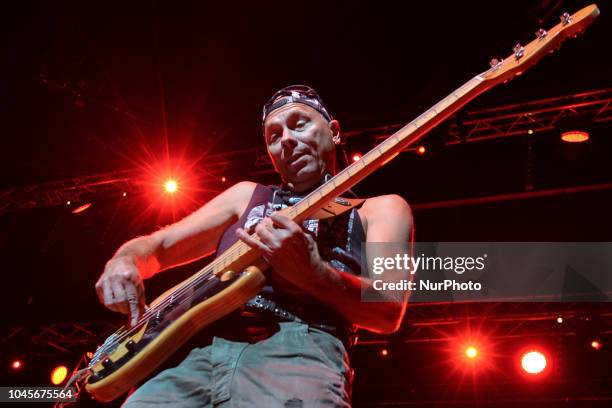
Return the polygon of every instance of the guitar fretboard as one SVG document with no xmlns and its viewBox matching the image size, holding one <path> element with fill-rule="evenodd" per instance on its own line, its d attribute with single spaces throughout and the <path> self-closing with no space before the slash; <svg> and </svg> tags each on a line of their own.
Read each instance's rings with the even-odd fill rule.
<svg viewBox="0 0 612 408">
<path fill-rule="evenodd" d="M 467 82 L 459 88 L 379 144 L 360 159 L 344 169 L 323 185 L 312 192 L 300 202 L 286 210 L 286 214 L 296 221 L 301 221 L 307 218 L 328 202 L 353 186 L 393 158 L 403 150 L 419 140 L 433 127 L 445 119 L 470 100 L 486 89 L 482 84 L 484 79 L 480 74 Z"/>
</svg>

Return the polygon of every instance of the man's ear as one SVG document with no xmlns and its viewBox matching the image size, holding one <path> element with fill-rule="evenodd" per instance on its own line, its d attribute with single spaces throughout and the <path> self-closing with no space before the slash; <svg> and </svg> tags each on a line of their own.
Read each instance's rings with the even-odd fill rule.
<svg viewBox="0 0 612 408">
<path fill-rule="evenodd" d="M 340 134 L 340 125 L 338 121 L 334 119 L 334 120 L 330 121 L 329 124 L 330 129 L 332 132 L 332 141 L 333 141 L 335 145 L 339 145 L 341 141 Z"/>
</svg>

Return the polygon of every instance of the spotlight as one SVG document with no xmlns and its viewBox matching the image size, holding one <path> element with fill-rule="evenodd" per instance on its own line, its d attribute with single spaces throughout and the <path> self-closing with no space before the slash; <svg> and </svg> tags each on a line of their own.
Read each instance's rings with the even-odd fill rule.
<svg viewBox="0 0 612 408">
<path fill-rule="evenodd" d="M 591 342 L 591 346 L 594 350 L 598 350 L 602 349 L 603 345 L 602 342 L 596 339 Z"/>
<path fill-rule="evenodd" d="M 384 348 L 380 350 L 380 355 L 383 357 L 388 357 L 389 353 L 388 349 Z"/>
<path fill-rule="evenodd" d="M 589 133 L 582 131 L 573 130 L 571 131 L 563 132 L 561 136 L 561 139 L 566 142 L 573 143 L 578 143 L 587 141 L 589 138 Z"/>
<path fill-rule="evenodd" d="M 52 373 L 51 374 L 51 380 L 52 384 L 57 385 L 61 385 L 59 384 L 63 383 L 67 376 L 68 372 L 68 370 L 66 366 L 60 365 L 53 369 Z"/>
<path fill-rule="evenodd" d="M 426 147 L 422 145 L 420 146 L 418 146 L 416 150 L 417 154 L 421 156 L 425 155 L 426 151 Z"/>
<path fill-rule="evenodd" d="M 123 197 L 126 197 L 127 195 L 126 191 L 125 193 L 124 191 L 122 194 Z"/>
<path fill-rule="evenodd" d="M 530 135 L 531 135 L 535 132 L 531 129 L 528 129 L 527 133 Z"/>
<path fill-rule="evenodd" d="M 470 346 L 465 349 L 465 355 L 468 359 L 473 360 L 478 356 L 478 350 L 477 348 L 473 346 Z"/>
<path fill-rule="evenodd" d="M 562 316 L 558 316 L 556 320 L 558 324 L 562 324 L 564 320 Z"/>
<path fill-rule="evenodd" d="M 221 177 L 221 182 L 224 183 L 227 181 L 226 177 L 224 176 Z"/>
<path fill-rule="evenodd" d="M 22 360 L 16 359 L 11 362 L 11 368 L 14 370 L 20 370 L 23 366 Z"/>
<path fill-rule="evenodd" d="M 526 373 L 534 375 L 542 372 L 546 368 L 547 364 L 546 358 L 542 352 L 536 351 L 529 351 L 522 356 L 521 361 L 521 365 L 523 369 Z"/>
<path fill-rule="evenodd" d="M 355 162 L 356 162 L 362 158 L 362 155 L 360 153 L 356 153 L 352 155 L 352 161 Z"/>
<path fill-rule="evenodd" d="M 172 179 L 168 179 L 165 183 L 164 186 L 165 191 L 170 194 L 174 194 L 178 189 L 178 185 L 176 181 Z"/>
</svg>

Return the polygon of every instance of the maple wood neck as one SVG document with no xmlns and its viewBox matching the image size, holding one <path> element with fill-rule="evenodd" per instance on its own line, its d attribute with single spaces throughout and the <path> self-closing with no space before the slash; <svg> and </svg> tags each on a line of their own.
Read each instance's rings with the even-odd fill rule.
<svg viewBox="0 0 612 408">
<path fill-rule="evenodd" d="M 481 73 L 470 80 L 408 124 L 389 137 L 355 162 L 344 169 L 327 182 L 316 189 L 295 205 L 284 210 L 285 214 L 297 222 L 307 219 L 328 202 L 352 187 L 373 172 L 398 155 L 401 151 L 420 140 L 426 133 L 492 85 L 484 80 Z"/>
<path fill-rule="evenodd" d="M 513 48 L 514 53 L 501 61 L 493 60 L 490 69 L 472 78 L 456 90 L 384 141 L 357 161 L 340 172 L 324 184 L 316 189 L 295 205 L 281 211 L 298 223 L 312 216 L 322 207 L 392 159 L 404 149 L 420 140 L 426 133 L 481 93 L 495 85 L 506 81 L 522 73 L 546 54 L 555 50 L 567 38 L 582 32 L 599 14 L 599 10 L 595 4 L 584 7 L 572 15 L 565 13 L 561 16 L 561 21 L 548 31 L 541 29 L 536 33 L 536 38 L 524 47 L 518 44 Z M 261 261 L 259 253 L 239 240 L 210 265 L 182 283 L 179 288 L 192 284 L 212 271 L 217 276 L 229 268 L 236 272 L 242 270 L 254 262 Z"/>
</svg>

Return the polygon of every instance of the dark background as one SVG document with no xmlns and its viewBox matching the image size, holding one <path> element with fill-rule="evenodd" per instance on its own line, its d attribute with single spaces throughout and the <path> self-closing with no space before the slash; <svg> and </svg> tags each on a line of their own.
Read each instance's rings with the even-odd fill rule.
<svg viewBox="0 0 612 408">
<path fill-rule="evenodd" d="M 487 69 L 490 57 L 508 56 L 515 41 L 529 42 L 537 28 L 554 26 L 563 10 L 573 12 L 589 2 L 548 0 L 533 1 L 407 2 L 381 1 L 296 2 L 263 0 L 255 2 L 25 2 L 5 9 L 0 18 L 0 124 L 0 190 L 119 170 L 163 168 L 190 174 L 196 187 L 172 214 L 162 201 L 151 202 L 151 194 L 136 194 L 123 198 L 101 195 L 91 196 L 94 207 L 77 216 L 63 206 L 0 214 L 3 327 L 118 319 L 98 305 L 93 286 L 106 261 L 125 240 L 152 231 L 193 210 L 227 185 L 199 170 L 208 155 L 261 146 L 260 107 L 280 87 L 300 82 L 315 87 L 346 131 L 409 121 L 474 75 Z M 557 130 L 533 136 L 533 156 L 528 160 L 526 135 L 443 148 L 424 159 L 407 152 L 354 189 L 364 195 L 399 193 L 414 205 L 435 201 L 525 191 L 528 176 L 535 189 L 612 182 L 610 122 L 585 124 L 592 136 L 579 158 L 567 159 Z M 602 191 L 498 203 L 415 211 L 416 240 L 422 241 L 612 241 L 610 212 L 612 191 Z M 611 16 L 608 2 L 600 2 L 601 16 L 580 38 L 569 41 L 520 78 L 489 91 L 465 108 L 470 110 L 612 87 Z M 150 297 L 194 272 L 194 266 L 157 276 L 147 285 Z M 246 178 L 269 184 L 278 181 L 271 175 L 252 176 L 240 162 L 232 162 L 226 170 L 229 184 Z M 2 372 L 18 350 L 7 346 L 2 355 Z M 81 349 L 58 358 L 75 362 Z M 0 376 L 7 385 L 14 382 L 9 372 Z M 349 153 L 359 147 L 347 141 Z"/>
</svg>

